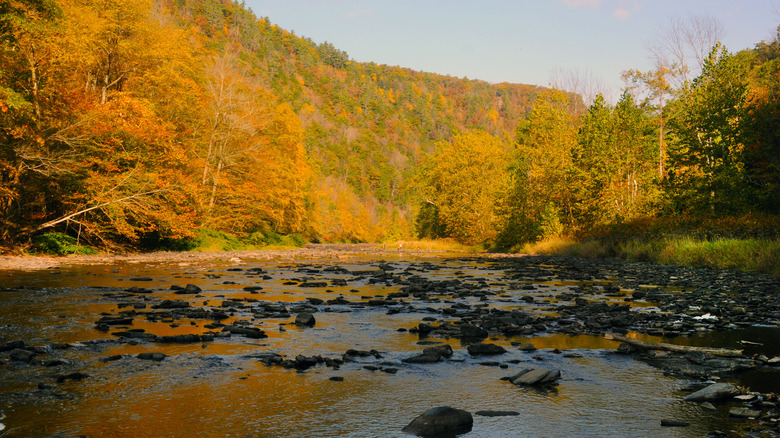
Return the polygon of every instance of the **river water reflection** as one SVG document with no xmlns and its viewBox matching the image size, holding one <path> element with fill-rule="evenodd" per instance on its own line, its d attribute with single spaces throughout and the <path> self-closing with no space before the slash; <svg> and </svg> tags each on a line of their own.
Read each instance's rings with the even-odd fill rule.
<svg viewBox="0 0 780 438">
<path fill-rule="evenodd" d="M 701 437 L 715 430 L 739 432 L 741 426 L 729 419 L 726 408 L 711 412 L 681 401 L 690 382 L 670 377 L 643 363 L 612 353 L 617 344 L 595 336 L 496 337 L 488 341 L 504 346 L 510 352 L 488 360 L 501 362 L 505 367 L 481 365 L 487 359 L 471 357 L 457 339 L 434 339 L 450 344 L 455 352 L 451 360 L 427 365 L 405 364 L 401 360 L 423 349 L 418 336 L 403 330 L 416 326 L 424 315 L 417 311 L 388 312 L 387 307 L 319 305 L 314 328 L 300 328 L 291 323 L 295 316 L 258 318 L 238 307 L 222 323 L 248 319 L 269 336 L 258 340 L 236 335 L 200 344 L 161 344 L 141 342 L 117 342 L 114 326 L 107 332 L 94 329 L 97 319 L 132 309 L 142 313 L 163 300 L 187 300 L 192 307 L 219 308 L 225 300 L 256 300 L 294 306 L 313 298 L 327 301 L 339 296 L 354 303 L 401 290 L 399 285 L 373 283 L 359 272 L 378 270 L 376 262 L 352 259 L 347 263 L 336 260 L 274 261 L 180 265 L 171 263 L 76 266 L 33 272 L 0 272 L 0 344 L 16 340 L 45 349 L 65 363 L 53 367 L 9 361 L 0 364 L 0 409 L 5 415 L 3 437 L 37 436 L 144 437 L 174 436 L 303 437 L 393 437 L 418 414 L 432 407 L 446 405 L 474 412 L 481 410 L 512 410 L 520 415 L 505 417 L 475 417 L 474 429 L 466 437 L 632 436 Z M 549 281 L 536 291 L 535 303 L 521 301 L 504 289 L 507 274 L 489 261 L 394 258 L 386 261 L 394 271 L 441 280 L 458 276 L 492 284 L 499 294 L 489 299 L 470 303 L 544 313 L 544 300 L 579 283 Z M 261 364 L 257 355 L 272 352 L 291 358 L 301 354 L 340 357 L 348 349 L 377 350 L 383 358 L 359 358 L 336 369 L 319 365 L 302 372 Z M 126 328 L 162 336 L 207 333 L 210 320 L 172 320 L 135 318 Z M 532 365 L 561 369 L 563 378 L 553 391 L 518 388 L 500 379 Z M 766 331 L 742 333 L 712 333 L 675 342 L 710 345 L 768 336 Z M 170 285 L 195 284 L 204 290 L 195 296 L 175 294 Z M 140 360 L 134 357 L 143 352 L 164 352 L 168 357 L 159 362 Z M 661 428 L 660 419 L 674 419 L 691 423 L 687 428 Z M 77 371 L 89 377 L 56 383 L 57 377 Z M 299 283 L 327 279 L 328 287 L 300 288 Z M 520 351 L 515 345 L 531 341 L 539 350 L 532 353 Z M 367 370 L 366 365 L 398 368 L 397 373 Z M 151 289 L 151 293 L 125 293 L 130 286 Z M 433 317 L 444 303 L 426 303 Z M 71 348 L 49 351 L 51 344 L 72 344 Z M 346 278 L 346 285 L 333 285 L 333 278 Z M 247 275 L 251 267 L 262 267 L 262 273 Z M 249 292 L 246 286 L 263 287 Z"/>
</svg>

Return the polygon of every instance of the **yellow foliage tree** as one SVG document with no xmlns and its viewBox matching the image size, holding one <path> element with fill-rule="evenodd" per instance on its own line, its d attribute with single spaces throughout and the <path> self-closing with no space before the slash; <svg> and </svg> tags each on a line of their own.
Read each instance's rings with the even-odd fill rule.
<svg viewBox="0 0 780 438">
<path fill-rule="evenodd" d="M 511 184 L 511 180 L 508 168 L 509 156 L 506 146 L 497 138 L 482 131 L 471 131 L 455 135 L 450 142 L 441 142 L 425 164 L 423 190 L 424 202 L 435 207 L 439 223 L 444 229 L 445 234 L 467 244 L 472 244 L 491 239 L 497 235 L 499 224 L 499 216 L 496 208 L 500 200 L 507 192 Z"/>
</svg>

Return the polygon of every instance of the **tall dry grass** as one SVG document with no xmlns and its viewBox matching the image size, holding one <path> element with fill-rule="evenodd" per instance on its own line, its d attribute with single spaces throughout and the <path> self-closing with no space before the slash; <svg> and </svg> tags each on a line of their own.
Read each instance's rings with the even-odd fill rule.
<svg viewBox="0 0 780 438">
<path fill-rule="evenodd" d="M 593 239 L 581 241 L 562 238 L 548 239 L 537 243 L 524 245 L 519 252 L 531 254 L 553 254 L 593 258 L 603 258 L 614 257 L 637 261 L 653 262 L 662 264 L 716 268 L 721 269 L 736 269 L 761 272 L 780 277 L 780 239 L 741 238 L 725 238 L 703 239 L 686 236 L 655 239 L 603 240 Z"/>
</svg>

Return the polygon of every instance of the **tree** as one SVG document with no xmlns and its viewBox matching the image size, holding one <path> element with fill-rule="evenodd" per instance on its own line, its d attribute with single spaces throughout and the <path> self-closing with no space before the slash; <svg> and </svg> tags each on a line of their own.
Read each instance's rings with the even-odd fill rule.
<svg viewBox="0 0 780 438">
<path fill-rule="evenodd" d="M 245 79 L 238 69 L 236 60 L 231 54 L 217 55 L 207 70 L 207 106 L 204 120 L 206 124 L 202 165 L 201 182 L 204 189 L 203 202 L 206 225 L 234 233 L 243 233 L 269 226 L 285 232 L 297 232 L 303 230 L 306 217 L 306 193 L 311 175 L 303 146 L 303 129 L 300 121 L 288 104 L 277 105 L 273 96 L 267 91 Z"/>
<path fill-rule="evenodd" d="M 622 77 L 628 86 L 628 90 L 634 91 L 638 91 L 640 95 L 644 94 L 646 101 L 658 100 L 655 108 L 657 112 L 658 130 L 658 172 L 659 178 L 664 178 L 665 174 L 666 160 L 665 125 L 665 104 L 672 94 L 673 91 L 668 82 L 668 77 L 670 73 L 669 69 L 659 64 L 655 70 L 649 71 L 644 73 L 637 70 L 629 70 L 622 73 Z"/>
<path fill-rule="evenodd" d="M 578 145 L 574 154 L 575 165 L 585 190 L 579 204 L 578 221 L 587 227 L 623 221 L 649 213 L 651 203 L 655 198 L 656 187 L 653 169 L 654 148 L 648 134 L 649 122 L 643 110 L 636 105 L 631 94 L 625 91 L 615 108 L 606 105 L 602 98 L 597 98 L 587 114 L 582 118 L 578 138 Z"/>
<path fill-rule="evenodd" d="M 433 217 L 439 220 L 447 235 L 455 238 L 463 243 L 472 244 L 494 238 L 498 232 L 499 218 L 496 207 L 500 198 L 506 195 L 511 181 L 508 169 L 508 153 L 505 146 L 496 138 L 482 131 L 468 131 L 454 136 L 450 142 L 441 142 L 426 163 L 424 171 L 424 185 L 422 189 L 424 202 L 434 206 L 437 212 Z"/>
<path fill-rule="evenodd" d="M 717 213 L 744 209 L 745 194 L 742 126 L 745 119 L 744 109 L 747 91 L 745 55 L 732 55 L 719 43 L 705 60 L 702 74 L 694 80 L 690 89 L 684 90 L 674 104 L 672 121 L 676 140 L 670 152 L 671 169 L 668 185 L 668 193 L 678 209 Z"/>
<path fill-rule="evenodd" d="M 571 112 L 569 96 L 561 90 L 549 89 L 541 91 L 528 118 L 519 126 L 517 132 L 518 153 L 524 165 L 518 168 L 526 173 L 520 178 L 529 184 L 523 189 L 528 193 L 524 198 L 533 204 L 527 209 L 535 221 L 548 230 L 548 234 L 559 234 L 563 230 L 555 224 L 560 223 L 571 231 L 576 227 L 575 215 L 576 203 L 580 196 L 580 187 L 576 177 L 573 158 L 573 152 L 577 143 L 577 119 Z"/>
<path fill-rule="evenodd" d="M 743 127 L 745 148 L 744 152 L 746 185 L 750 190 L 754 208 L 775 214 L 780 213 L 780 132 L 777 128 L 780 117 L 780 25 L 776 37 L 771 41 L 757 44 L 749 81 L 750 85 L 745 101 L 744 123 Z"/>
</svg>

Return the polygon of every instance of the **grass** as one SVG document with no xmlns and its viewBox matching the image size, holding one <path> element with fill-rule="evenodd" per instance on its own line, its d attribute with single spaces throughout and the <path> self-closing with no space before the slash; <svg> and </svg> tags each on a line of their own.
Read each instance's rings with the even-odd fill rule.
<svg viewBox="0 0 780 438">
<path fill-rule="evenodd" d="M 206 229 L 196 230 L 195 237 L 192 241 L 192 246 L 189 250 L 195 252 L 215 252 L 230 251 L 253 250 L 275 250 L 297 248 L 302 247 L 306 242 L 304 238 L 297 234 L 287 235 L 281 235 L 272 231 L 256 232 L 242 238 L 216 230 Z"/>
<path fill-rule="evenodd" d="M 429 252 L 461 252 L 474 253 L 484 251 L 483 247 L 478 245 L 474 246 L 465 245 L 458 242 L 453 239 L 446 238 L 442 239 L 430 239 L 408 240 L 388 241 L 383 243 L 386 249 L 391 250 L 398 249 L 400 244 L 401 250 L 413 251 L 417 250 Z"/>
<path fill-rule="evenodd" d="M 32 240 L 34 252 L 38 253 L 58 255 L 78 254 L 85 255 L 96 254 L 98 251 L 90 246 L 80 245 L 76 238 L 63 233 L 53 232 L 37 235 Z"/>
<path fill-rule="evenodd" d="M 766 273 L 780 278 L 780 239 L 744 238 L 720 238 L 706 239 L 687 236 L 677 236 L 655 239 L 646 239 L 632 238 L 624 240 L 590 239 L 580 241 L 558 238 L 545 240 L 534 244 L 526 244 L 519 252 L 531 254 L 553 254 L 593 258 L 614 257 L 636 261 L 652 262 L 670 265 L 705 267 L 721 269 L 736 269 Z"/>
</svg>

